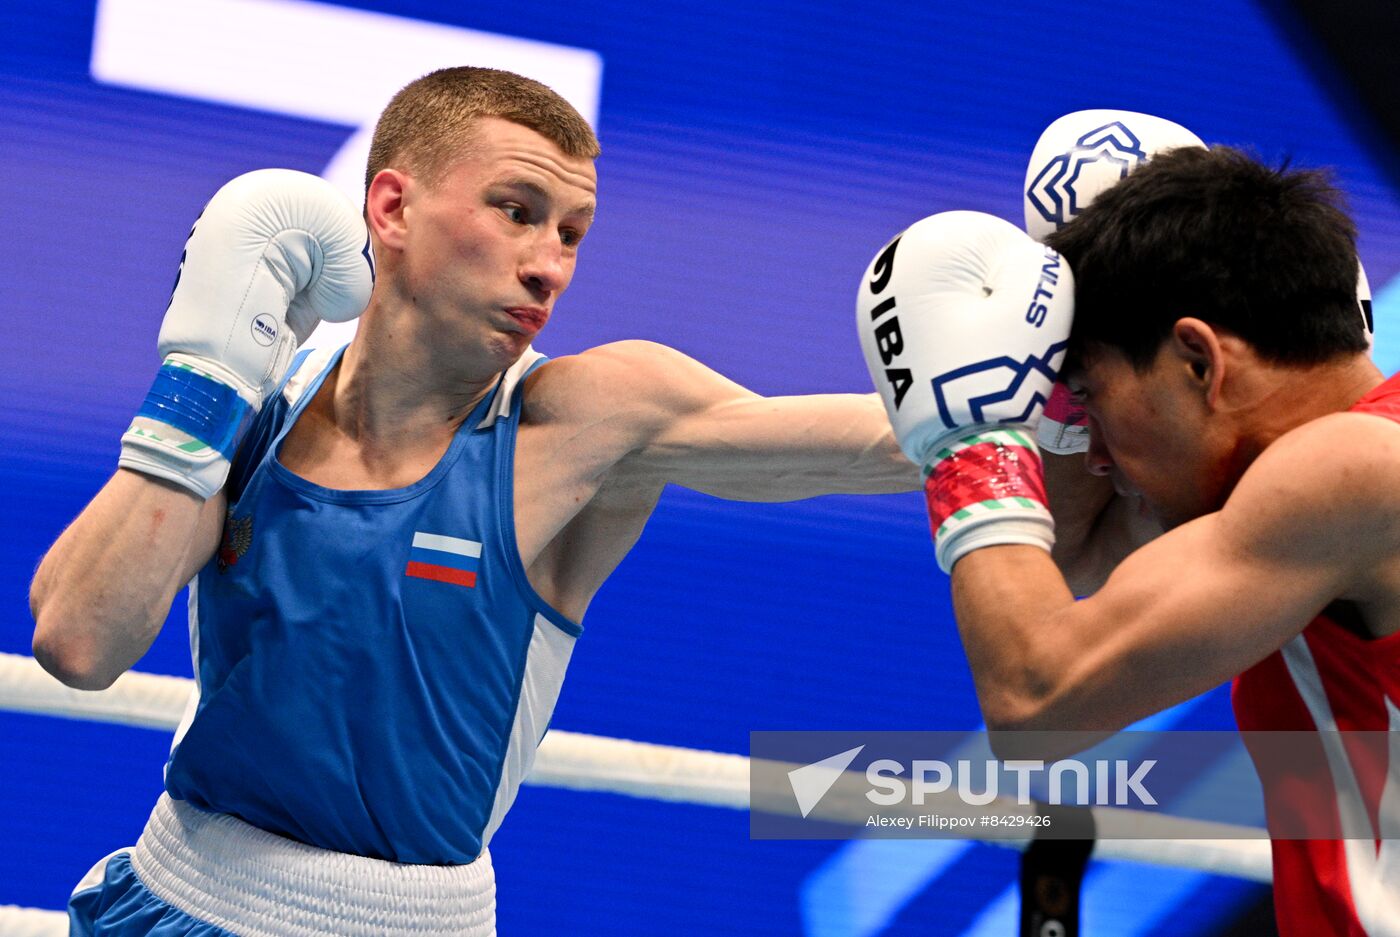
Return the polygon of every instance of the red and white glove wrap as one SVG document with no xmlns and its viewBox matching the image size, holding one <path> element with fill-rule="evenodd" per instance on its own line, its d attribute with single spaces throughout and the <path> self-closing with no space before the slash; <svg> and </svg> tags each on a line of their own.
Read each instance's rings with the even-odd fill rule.
<svg viewBox="0 0 1400 937">
<path fill-rule="evenodd" d="M 976 212 L 946 212 L 915 223 L 881 251 L 868 269 L 857 300 L 857 321 L 866 360 L 904 453 L 925 468 L 925 488 L 939 564 L 947 572 L 968 551 L 995 544 L 1029 544 L 1049 550 L 1055 541 L 1033 432 L 1065 351 L 1073 310 L 1073 277 L 1063 259 L 1004 220 Z"/>
<path fill-rule="evenodd" d="M 951 441 L 930 456 L 925 478 L 925 497 L 940 564 L 948 573 L 959 556 L 983 546 L 1012 543 L 1043 546 L 1048 550 L 1054 545 L 1053 521 L 1048 511 L 1042 464 L 1033 436 L 1025 429 L 989 429 Z"/>
</svg>

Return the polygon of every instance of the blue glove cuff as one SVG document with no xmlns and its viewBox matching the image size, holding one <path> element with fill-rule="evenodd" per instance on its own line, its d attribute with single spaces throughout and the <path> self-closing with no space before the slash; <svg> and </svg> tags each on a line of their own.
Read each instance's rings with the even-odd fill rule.
<svg viewBox="0 0 1400 937">
<path fill-rule="evenodd" d="M 179 448 L 201 449 L 206 447 L 231 460 L 241 440 L 251 426 L 254 410 L 235 389 L 187 366 L 165 363 L 160 369 L 136 416 L 169 425 L 191 437 L 192 441 Z"/>
</svg>

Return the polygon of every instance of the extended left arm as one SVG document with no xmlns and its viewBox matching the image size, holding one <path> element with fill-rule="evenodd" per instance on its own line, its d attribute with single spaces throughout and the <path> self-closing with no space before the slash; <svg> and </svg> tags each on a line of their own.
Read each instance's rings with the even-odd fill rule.
<svg viewBox="0 0 1400 937">
<path fill-rule="evenodd" d="M 891 493 L 921 488 L 920 471 L 900 452 L 881 402 L 875 394 L 832 394 L 763 398 L 682 354 L 658 344 L 624 343 L 632 348 L 612 347 L 612 353 L 630 356 L 632 381 L 651 376 L 636 390 L 643 395 L 655 430 L 628 459 L 628 470 L 727 499 L 751 501 L 784 501 L 836 493 Z"/>
</svg>

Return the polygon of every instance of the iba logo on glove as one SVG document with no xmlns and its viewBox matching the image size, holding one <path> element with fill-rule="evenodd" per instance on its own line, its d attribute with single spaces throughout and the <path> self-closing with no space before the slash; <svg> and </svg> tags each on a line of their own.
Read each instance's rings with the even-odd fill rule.
<svg viewBox="0 0 1400 937">
<path fill-rule="evenodd" d="M 1045 400 L 1045 389 L 1053 382 L 1068 341 L 1051 341 L 1042 352 L 1031 351 L 1020 356 L 1005 354 L 961 365 L 931 377 L 930 384 L 941 421 L 950 430 L 962 425 L 952 411 L 969 415 L 974 422 L 1024 422 Z M 874 353 L 878 356 L 884 379 L 889 383 L 894 411 L 898 411 L 915 382 L 914 371 L 900 358 L 907 345 L 899 317 L 899 303 L 895 294 L 883 295 L 893 280 L 896 254 L 904 234 L 890 242 L 873 262 L 868 288 L 872 299 L 881 297 L 869 312 Z M 1045 323 L 1065 269 L 1059 253 L 1044 247 L 1030 299 L 1020 319 L 1038 331 Z M 1009 406 L 1021 408 L 994 420 L 983 412 L 989 409 L 1003 411 Z M 984 284 L 985 296 L 991 296 L 993 290 Z"/>
<path fill-rule="evenodd" d="M 265 314 L 260 314 L 251 321 L 250 329 L 252 336 L 257 343 L 264 346 L 270 346 L 276 341 L 278 332 L 276 320 L 272 316 Z"/>
<path fill-rule="evenodd" d="M 880 359 L 885 368 L 884 375 L 891 384 L 895 410 L 899 408 L 913 381 L 912 371 L 908 368 L 894 368 L 890 367 L 905 348 L 897 314 L 879 323 L 880 318 L 897 307 L 897 298 L 892 295 L 883 300 L 871 310 L 870 320 L 877 323 L 873 334 Z M 873 269 L 875 278 L 870 284 L 870 292 L 878 297 L 889 284 L 894 271 L 894 258 L 902 235 L 893 240 L 881 253 L 876 260 Z"/>
<path fill-rule="evenodd" d="M 1101 191 L 1114 181 L 1122 178 L 1149 157 L 1141 141 L 1122 121 L 1114 121 L 1083 134 L 1069 151 L 1055 156 L 1043 167 L 1030 184 L 1026 193 L 1028 201 L 1045 220 L 1061 228 L 1077 215 L 1088 199 L 1081 200 L 1078 193 L 1080 185 L 1089 193 Z"/>
</svg>

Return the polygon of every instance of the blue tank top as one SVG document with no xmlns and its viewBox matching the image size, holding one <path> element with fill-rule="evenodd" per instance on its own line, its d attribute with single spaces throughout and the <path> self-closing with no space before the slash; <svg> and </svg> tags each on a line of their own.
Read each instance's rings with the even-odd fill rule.
<svg viewBox="0 0 1400 937">
<path fill-rule="evenodd" d="M 468 863 L 480 854 L 510 805 L 547 727 L 579 627 L 548 606 L 529 585 L 516 547 L 512 494 L 514 444 L 520 416 L 523 377 L 542 357 L 532 351 L 507 373 L 458 430 L 443 458 L 421 481 L 396 490 L 347 491 L 322 488 L 288 471 L 276 457 L 281 442 L 342 352 L 300 356 L 281 392 L 264 408 L 234 463 L 227 487 L 229 508 L 222 546 L 190 585 L 190 630 L 198 693 L 176 738 L 165 776 L 169 794 L 202 809 L 235 815 L 263 829 L 326 849 L 400 862 L 442 864 Z"/>
</svg>

